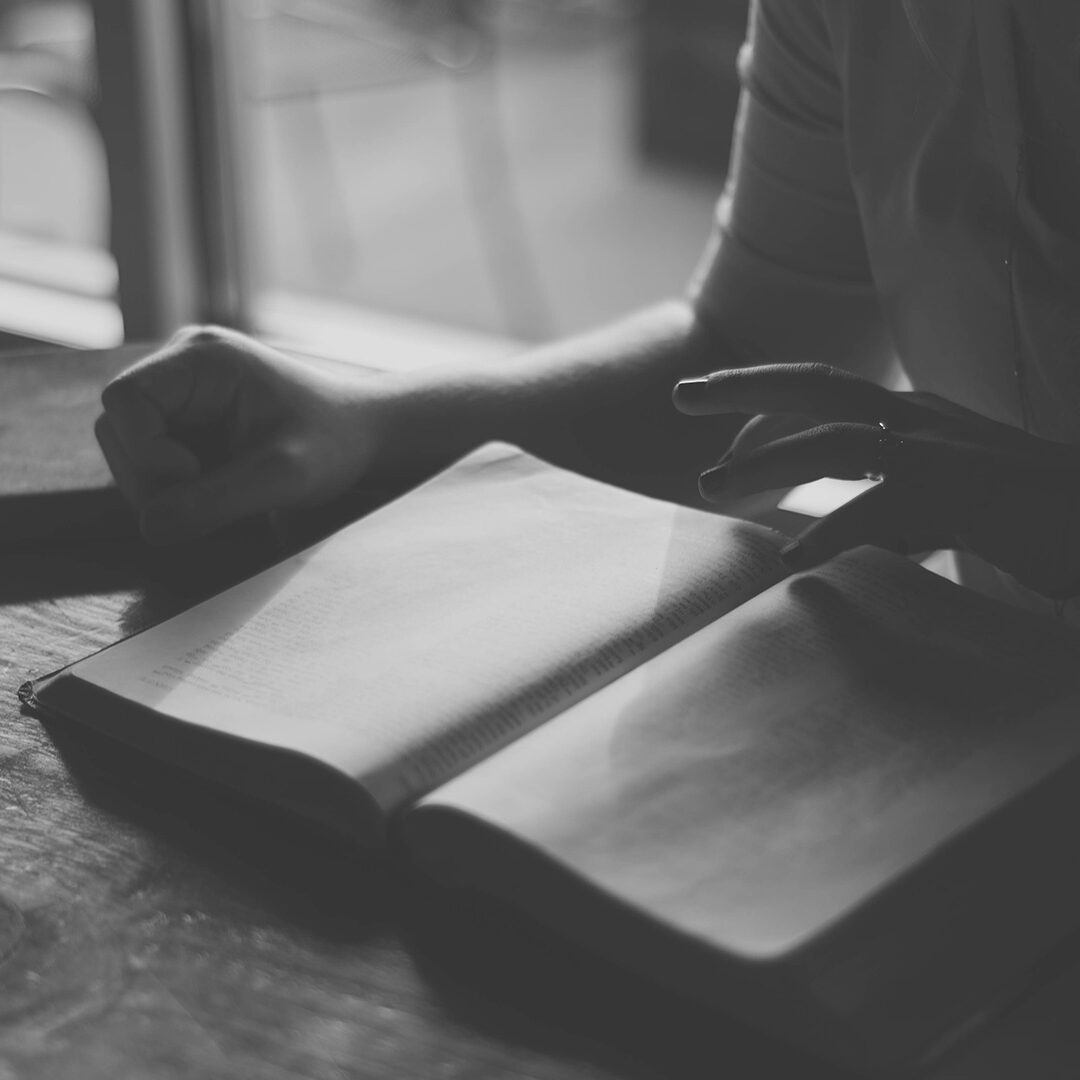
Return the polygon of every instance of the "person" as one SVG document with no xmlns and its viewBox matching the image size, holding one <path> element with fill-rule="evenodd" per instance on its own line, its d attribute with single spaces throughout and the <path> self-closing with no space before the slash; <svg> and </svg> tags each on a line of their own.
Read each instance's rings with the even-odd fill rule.
<svg viewBox="0 0 1080 1080">
<path fill-rule="evenodd" d="M 593 333 L 537 349 L 511 362 L 402 374 L 330 377 L 231 330 L 188 329 L 106 387 L 97 437 L 121 488 L 140 509 L 142 532 L 153 542 L 177 542 L 258 512 L 329 498 L 355 484 L 428 473 L 486 439 L 505 439 L 569 467 L 694 483 L 710 501 L 818 478 L 882 474 L 885 482 L 812 525 L 785 552 L 793 568 L 810 566 L 847 547 L 869 542 L 904 552 L 956 548 L 967 580 L 992 567 L 990 588 L 1032 606 L 1074 613 L 1080 583 L 1080 245 L 1080 8 L 1067 0 L 1031 5 L 1012 0 L 941 4 L 933 0 L 756 0 L 739 66 L 743 85 L 733 160 L 712 239 L 687 294 Z M 905 389 L 887 383 L 895 359 L 909 382 Z"/>
</svg>

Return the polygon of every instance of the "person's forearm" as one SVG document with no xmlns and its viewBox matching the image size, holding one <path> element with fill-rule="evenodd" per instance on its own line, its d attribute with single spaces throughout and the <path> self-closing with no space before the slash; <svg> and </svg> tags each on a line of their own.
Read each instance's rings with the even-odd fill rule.
<svg viewBox="0 0 1080 1080">
<path fill-rule="evenodd" d="M 671 404 L 671 388 L 679 378 L 726 366 L 734 360 L 699 324 L 687 304 L 674 301 L 649 309 L 600 330 L 528 352 L 499 364 L 430 369 L 421 373 L 388 377 L 387 390 L 395 401 L 382 460 L 418 474 L 429 472 L 481 443 L 495 439 L 511 442 L 567 468 L 682 499 L 696 500 L 696 473 L 722 453 L 739 423 L 728 418 L 721 422 L 678 414 Z"/>
</svg>

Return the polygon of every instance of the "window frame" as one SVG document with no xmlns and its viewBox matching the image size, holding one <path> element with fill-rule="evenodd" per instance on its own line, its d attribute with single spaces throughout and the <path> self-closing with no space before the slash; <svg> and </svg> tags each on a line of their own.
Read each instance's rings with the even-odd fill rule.
<svg viewBox="0 0 1080 1080">
<path fill-rule="evenodd" d="M 160 342 L 184 324 L 210 322 L 252 332 L 294 351 L 327 353 L 367 366 L 401 368 L 464 357 L 501 358 L 523 346 L 508 337 L 401 317 L 359 305 L 254 289 L 252 242 L 253 231 L 243 93 L 245 63 L 241 5 L 224 0 L 84 0 L 93 19 L 97 93 L 88 109 L 101 137 L 108 176 L 109 252 L 115 262 L 115 296 L 102 289 L 100 273 L 72 292 L 69 269 L 54 257 L 55 275 L 51 279 L 0 272 L 0 345 L 40 343 L 99 349 L 122 342 Z M 16 312 L 29 289 L 35 302 L 22 305 L 22 326 L 5 325 L 4 312 Z M 13 286 L 10 301 L 2 294 L 8 281 Z"/>
</svg>

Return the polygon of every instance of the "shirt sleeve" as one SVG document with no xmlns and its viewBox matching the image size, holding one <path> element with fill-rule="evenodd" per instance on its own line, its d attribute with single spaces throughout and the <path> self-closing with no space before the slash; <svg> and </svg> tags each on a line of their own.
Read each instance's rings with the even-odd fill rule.
<svg viewBox="0 0 1080 1080">
<path fill-rule="evenodd" d="M 786 358 L 784 344 L 773 340 L 776 330 L 762 329 L 762 320 L 777 322 L 776 304 L 783 303 L 792 328 L 798 325 L 800 310 L 832 297 L 842 304 L 875 299 L 874 289 L 859 212 L 850 176 L 844 136 L 844 92 L 820 0 L 753 0 L 748 35 L 738 61 L 742 87 L 731 168 L 708 247 L 691 284 L 691 298 L 702 316 L 718 325 L 739 359 Z"/>
</svg>

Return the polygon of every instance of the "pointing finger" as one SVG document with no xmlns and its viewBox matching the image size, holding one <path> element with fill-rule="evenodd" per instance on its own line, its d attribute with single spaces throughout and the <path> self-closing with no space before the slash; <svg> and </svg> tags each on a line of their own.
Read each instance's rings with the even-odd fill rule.
<svg viewBox="0 0 1080 1080">
<path fill-rule="evenodd" d="M 802 413 L 827 421 L 844 421 L 871 424 L 881 421 L 899 426 L 915 406 L 882 387 L 845 371 L 820 364 L 778 364 L 720 371 L 700 378 L 680 381 L 675 388 L 672 399 L 679 410 L 692 415 L 735 413 Z"/>
<path fill-rule="evenodd" d="M 742 453 L 737 449 L 724 463 L 702 473 L 699 479 L 699 487 L 703 497 L 710 500 L 799 484 L 825 477 L 841 479 L 857 479 L 886 472 L 889 432 L 878 426 L 834 422 L 781 438 Z"/>
<path fill-rule="evenodd" d="M 744 457 L 746 453 L 775 440 L 818 426 L 817 421 L 810 417 L 784 413 L 786 414 L 760 414 L 751 418 L 740 429 L 730 446 L 730 456 Z"/>
</svg>

